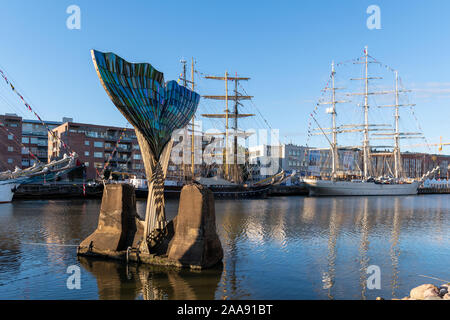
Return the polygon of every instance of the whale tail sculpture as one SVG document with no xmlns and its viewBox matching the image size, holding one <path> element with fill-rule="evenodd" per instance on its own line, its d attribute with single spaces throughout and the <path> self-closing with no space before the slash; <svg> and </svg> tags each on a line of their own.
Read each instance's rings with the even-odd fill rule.
<svg viewBox="0 0 450 320">
<path fill-rule="evenodd" d="M 171 136 L 174 131 L 187 125 L 195 113 L 201 96 L 174 81 L 164 82 L 164 75 L 147 63 L 129 63 L 113 53 L 104 53 L 92 49 L 91 53 L 94 65 L 102 85 L 115 106 L 134 127 L 140 148 L 147 177 L 149 181 L 149 192 L 147 204 L 143 238 L 140 249 L 144 252 L 150 253 L 153 244 L 157 243 L 157 237 L 166 226 L 164 195 L 164 183 L 172 146 Z"/>
</svg>

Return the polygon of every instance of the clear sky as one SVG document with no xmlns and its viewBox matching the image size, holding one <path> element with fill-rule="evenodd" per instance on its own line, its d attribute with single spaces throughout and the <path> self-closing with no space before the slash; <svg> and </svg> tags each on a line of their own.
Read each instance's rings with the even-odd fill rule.
<svg viewBox="0 0 450 320">
<path fill-rule="evenodd" d="M 308 118 L 329 76 L 331 60 L 344 61 L 360 56 L 365 45 L 369 46 L 370 53 L 379 60 L 399 70 L 405 85 L 414 90 L 410 99 L 417 103 L 416 114 L 430 142 L 437 142 L 441 136 L 450 141 L 449 129 L 450 67 L 449 58 L 450 36 L 450 0 L 412 1 L 351 0 L 305 1 L 211 1 L 146 1 L 142 0 L 116 1 L 48 0 L 44 1 L 2 0 L 0 14 L 0 65 L 12 78 L 44 119 L 59 120 L 64 116 L 73 117 L 74 121 L 109 125 L 124 126 L 126 122 L 122 116 L 113 106 L 100 84 L 93 67 L 89 50 L 93 48 L 104 51 L 112 51 L 132 62 L 149 62 L 165 74 L 166 80 L 176 79 L 181 71 L 180 59 L 195 57 L 199 72 L 217 75 L 227 72 L 252 77 L 251 81 L 244 85 L 248 93 L 254 96 L 254 103 L 273 128 L 279 128 L 288 141 L 305 144 Z M 66 26 L 66 8 L 73 3 L 81 8 L 81 30 L 69 30 Z M 381 30 L 369 30 L 366 25 L 368 5 L 377 4 L 381 10 Z M 201 94 L 222 94 L 223 85 L 202 80 L 198 84 Z M 13 112 L 12 108 L 0 101 L 0 113 Z M 253 104 L 246 103 L 245 111 L 252 111 Z M 22 112 L 30 118 L 34 117 L 23 107 Z M 200 106 L 201 111 L 210 110 L 205 106 Z"/>
</svg>

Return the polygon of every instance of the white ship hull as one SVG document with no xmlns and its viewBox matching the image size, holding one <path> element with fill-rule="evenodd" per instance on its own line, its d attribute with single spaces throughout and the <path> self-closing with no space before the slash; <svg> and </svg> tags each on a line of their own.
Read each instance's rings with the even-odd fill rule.
<svg viewBox="0 0 450 320">
<path fill-rule="evenodd" d="M 7 203 L 12 201 L 14 195 L 14 191 L 21 185 L 24 180 L 25 179 L 12 179 L 8 180 L 0 181 L 0 203 Z"/>
<path fill-rule="evenodd" d="M 339 181 L 305 179 L 304 181 L 309 189 L 309 194 L 312 196 L 372 196 L 395 195 L 415 195 L 418 191 L 418 182 L 407 183 L 403 184 L 379 184 L 371 182 L 361 182 Z"/>
</svg>

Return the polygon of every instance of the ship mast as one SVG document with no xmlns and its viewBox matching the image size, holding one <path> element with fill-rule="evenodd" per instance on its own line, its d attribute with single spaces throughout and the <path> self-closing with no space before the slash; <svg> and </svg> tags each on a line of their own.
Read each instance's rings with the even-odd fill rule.
<svg viewBox="0 0 450 320">
<path fill-rule="evenodd" d="M 332 91 L 332 96 L 331 101 L 323 102 L 319 102 L 319 104 L 324 105 L 332 105 L 332 107 L 327 109 L 327 113 L 332 114 L 332 127 L 327 129 L 331 129 L 332 140 L 331 138 L 331 142 L 326 135 L 331 133 L 322 131 L 324 130 L 318 126 L 321 130 L 321 134 L 324 134 L 330 145 L 331 154 L 332 158 L 332 169 L 331 178 L 336 179 L 339 160 L 338 153 L 337 134 L 339 133 L 346 132 L 342 128 L 337 126 L 337 118 L 336 105 L 339 103 L 345 103 L 350 101 L 336 101 L 336 90 L 342 89 L 344 88 L 336 88 L 335 83 L 335 77 L 336 73 L 335 69 L 334 60 L 332 63 L 332 70 L 331 75 L 332 83 L 331 88 L 327 89 Z"/>
<path fill-rule="evenodd" d="M 335 83 L 335 75 L 334 60 L 332 63 L 332 128 L 333 132 L 332 141 L 332 178 L 336 178 L 337 163 L 338 159 L 337 160 L 338 155 L 337 144 L 337 138 L 336 117 L 336 107 L 335 90 L 336 92 Z"/>
<path fill-rule="evenodd" d="M 366 180 L 369 178 L 371 169 L 371 163 L 370 161 L 371 155 L 369 135 L 369 132 L 374 131 L 385 131 L 390 129 L 383 128 L 389 125 L 384 124 L 370 124 L 369 121 L 369 100 L 368 102 L 369 95 L 387 94 L 390 93 L 386 91 L 378 92 L 369 92 L 369 80 L 378 79 L 383 79 L 380 77 L 369 77 L 368 68 L 368 64 L 374 62 L 369 61 L 368 48 L 369 47 L 365 46 L 364 51 L 364 62 L 355 62 L 355 64 L 364 64 L 364 77 L 362 78 L 350 79 L 353 80 L 364 80 L 364 93 L 355 93 L 350 95 L 360 95 L 364 96 L 364 122 L 361 127 L 364 135 L 363 140 L 363 179 Z M 361 125 L 356 125 L 357 128 Z M 381 128 L 375 128 L 380 126 Z"/>
<path fill-rule="evenodd" d="M 194 149 L 195 145 L 195 114 L 194 114 L 191 121 L 192 121 L 192 131 L 191 150 L 191 170 L 192 180 L 196 179 L 195 178 L 195 161 L 194 163 L 195 157 L 195 153 Z M 195 92 L 194 73 L 194 59 L 192 56 L 191 65 L 191 88 L 193 92 Z"/>
<path fill-rule="evenodd" d="M 394 158 L 394 175 L 395 179 L 400 179 L 402 175 L 401 155 L 400 146 L 400 139 L 416 139 L 420 138 L 421 133 L 415 132 L 400 132 L 399 122 L 400 116 L 400 111 L 399 107 L 415 106 L 415 104 L 400 104 L 399 97 L 400 92 L 410 92 L 410 90 L 399 90 L 399 80 L 398 71 L 396 70 L 394 71 L 395 77 L 395 86 L 394 90 L 395 98 L 395 105 L 390 105 L 378 106 L 381 107 L 395 107 L 394 123 L 394 133 L 387 133 L 383 134 L 379 133 L 373 135 L 382 136 L 374 139 L 394 139 L 394 148 L 392 154 Z"/>
<path fill-rule="evenodd" d="M 369 126 L 368 111 L 369 107 L 368 102 L 368 92 L 369 94 L 368 87 L 368 47 L 366 46 L 364 51 L 365 57 L 365 84 L 364 107 L 364 139 L 363 143 L 364 161 L 364 179 L 368 179 L 369 163 L 369 152 L 370 154 L 369 145 Z"/>
<path fill-rule="evenodd" d="M 191 169 L 190 167 L 191 175 L 191 179 L 194 180 L 195 178 L 195 161 L 194 163 L 195 157 L 195 114 L 194 114 L 191 120 L 192 121 L 191 126 L 192 135 L 191 138 Z M 186 73 L 186 60 L 182 59 L 180 62 L 183 64 L 183 68 L 182 77 L 179 79 L 183 81 L 183 86 L 187 87 L 187 84 L 190 83 L 192 92 L 193 91 L 195 91 L 194 72 L 195 71 L 194 66 L 194 59 L 192 56 L 191 65 L 191 81 L 187 80 Z M 187 166 L 184 166 L 185 178 L 186 176 L 186 172 L 188 171 Z M 187 126 L 185 129 L 186 132 L 185 136 L 187 137 L 188 136 L 187 131 Z"/>
<path fill-rule="evenodd" d="M 241 178 L 239 174 L 237 159 L 238 146 L 237 139 L 239 134 L 238 129 L 238 118 L 254 116 L 254 114 L 243 114 L 239 113 L 240 100 L 250 100 L 253 96 L 244 96 L 238 92 L 238 85 L 239 81 L 247 81 L 251 79 L 247 77 L 237 77 L 237 73 L 235 77 L 230 77 L 226 70 L 224 77 L 218 76 L 205 76 L 206 79 L 219 80 L 225 81 L 225 96 L 206 95 L 201 97 L 206 99 L 225 100 L 225 109 L 224 114 L 202 114 L 202 116 L 209 118 L 224 118 L 225 120 L 225 143 L 224 155 L 225 163 L 225 178 L 232 180 L 237 183 L 241 182 Z M 230 125 L 229 127 L 229 119 L 234 119 L 233 132 L 234 143 L 233 144 L 233 158 L 232 173 L 230 174 L 228 157 L 229 158 L 228 152 L 229 134 Z M 228 81 L 235 81 L 235 94 L 230 97 L 228 93 Z M 235 102 L 233 113 L 230 113 L 228 101 L 233 99 Z M 246 137 L 245 132 L 243 137 Z"/>
<path fill-rule="evenodd" d="M 401 158 L 399 142 L 399 101 L 398 80 L 398 72 L 396 69 L 395 74 L 395 125 L 394 146 L 394 170 L 395 178 L 399 180 L 400 174 L 399 176 L 401 162 L 400 160 Z"/>
</svg>

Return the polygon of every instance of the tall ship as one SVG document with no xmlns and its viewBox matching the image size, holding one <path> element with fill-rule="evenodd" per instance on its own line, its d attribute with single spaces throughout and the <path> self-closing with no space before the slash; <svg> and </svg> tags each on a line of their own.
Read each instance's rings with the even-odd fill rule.
<svg viewBox="0 0 450 320">
<path fill-rule="evenodd" d="M 349 96 L 358 96 L 363 99 L 358 106 L 359 112 L 363 112 L 363 122 L 355 124 L 338 123 L 338 114 L 343 111 L 338 112 L 337 105 L 341 103 L 353 103 L 353 101 L 341 100 L 336 99 L 336 91 L 344 88 L 337 88 L 335 84 L 336 80 L 336 71 L 334 62 L 332 65 L 330 85 L 325 89 L 331 93 L 331 99 L 327 101 L 320 101 L 318 105 L 324 104 L 329 106 L 325 112 L 331 116 L 331 128 L 323 128 L 317 120 L 314 114 L 310 114 L 317 127 L 311 135 L 322 135 L 330 145 L 328 149 L 331 157 L 331 171 L 329 175 L 322 174 L 318 177 L 306 177 L 304 181 L 308 188 L 311 196 L 367 196 L 398 195 L 413 195 L 418 193 L 419 181 L 407 178 L 403 175 L 400 146 L 400 139 L 423 139 L 422 134 L 418 132 L 401 132 L 399 124 L 400 114 L 400 108 L 415 105 L 400 102 L 400 94 L 408 91 L 399 88 L 399 76 L 397 71 L 389 68 L 389 71 L 393 72 L 395 80 L 394 89 L 386 91 L 375 91 L 369 86 L 372 80 L 383 79 L 369 75 L 369 64 L 374 63 L 381 64 L 369 54 L 365 46 L 364 55 L 351 63 L 362 65 L 362 77 L 349 79 L 363 82 L 363 92 L 345 94 Z M 346 170 L 340 166 L 339 150 L 356 150 L 362 155 L 359 163 L 357 172 Z M 386 109 L 393 111 L 393 124 L 374 123 L 369 121 L 369 109 L 375 108 Z M 340 144 L 338 138 L 343 134 L 362 134 L 361 144 L 357 146 L 344 146 Z M 394 94 L 394 104 L 378 106 L 373 99 L 369 101 L 370 96 Z M 374 169 L 374 157 L 387 157 L 391 159 L 386 164 L 386 170 L 381 173 Z M 370 144 L 374 140 L 389 140 L 393 142 L 393 146 L 377 146 Z M 385 148 L 381 152 L 376 148 Z"/>
<path fill-rule="evenodd" d="M 173 177 L 168 174 L 164 191 L 166 196 L 179 196 L 183 185 L 192 181 L 207 186 L 214 194 L 216 198 L 232 199 L 263 198 L 267 196 L 271 185 L 281 183 L 286 177 L 284 172 L 279 172 L 272 177 L 259 181 L 254 181 L 250 177 L 252 171 L 248 162 L 248 152 L 238 142 L 246 139 L 252 134 L 239 128 L 238 121 L 243 118 L 252 117 L 256 114 L 244 113 L 240 112 L 241 100 L 251 100 L 253 97 L 239 92 L 239 82 L 251 80 L 250 78 L 236 75 L 230 75 L 227 71 L 221 76 L 204 75 L 204 79 L 211 80 L 224 81 L 225 95 L 202 95 L 203 99 L 223 101 L 225 109 L 223 113 L 205 113 L 195 116 L 184 129 L 183 139 L 190 139 L 190 150 L 183 148 L 183 161 L 189 158 L 190 162 L 181 165 L 181 177 Z M 187 79 L 186 72 L 186 61 L 181 59 L 182 71 L 178 82 L 194 91 L 196 87 L 194 79 L 194 59 L 192 59 L 191 68 L 191 80 Z M 198 129 L 195 120 L 199 116 L 214 121 L 214 133 L 202 132 Z M 141 197 L 147 197 L 147 181 L 143 179 L 130 179 L 131 183 L 136 186 L 136 196 Z M 203 158 L 206 152 L 211 158 L 220 160 L 207 165 Z M 216 146 L 209 151 L 205 151 L 206 147 L 212 145 Z M 196 142 L 197 135 L 202 137 L 201 143 Z M 233 94 L 230 94 L 229 84 L 232 83 Z M 190 151 L 190 157 L 185 153 Z M 203 149 L 198 152 L 198 148 Z M 198 166 L 199 162 L 203 164 Z M 203 140 L 204 136 L 207 141 Z"/>
</svg>

